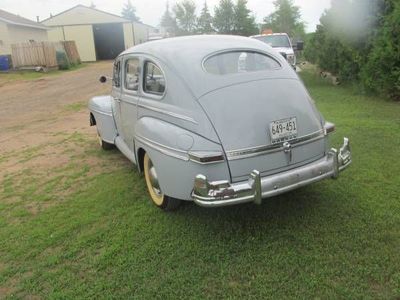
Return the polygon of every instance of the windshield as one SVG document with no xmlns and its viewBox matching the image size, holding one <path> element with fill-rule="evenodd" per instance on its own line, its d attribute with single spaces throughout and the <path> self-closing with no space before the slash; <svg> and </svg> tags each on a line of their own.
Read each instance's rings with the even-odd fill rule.
<svg viewBox="0 0 400 300">
<path fill-rule="evenodd" d="M 263 42 L 268 44 L 272 47 L 291 47 L 290 44 L 288 37 L 285 35 L 267 35 L 263 36 L 259 36 L 254 38 L 257 39 Z"/>
</svg>

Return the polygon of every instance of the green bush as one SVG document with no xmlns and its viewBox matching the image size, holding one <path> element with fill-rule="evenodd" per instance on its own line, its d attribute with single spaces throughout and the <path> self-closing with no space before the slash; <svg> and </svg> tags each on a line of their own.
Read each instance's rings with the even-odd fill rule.
<svg viewBox="0 0 400 300">
<path fill-rule="evenodd" d="M 59 51 L 56 52 L 56 57 L 58 65 L 60 70 L 67 70 L 71 68 L 71 64 L 65 52 Z"/>
<path fill-rule="evenodd" d="M 400 99 L 400 3 L 395 0 L 342 0 L 332 2 L 332 7 L 324 13 L 317 28 L 316 32 L 308 36 L 304 55 L 307 60 L 318 65 L 322 69 L 340 77 L 341 82 L 358 82 L 367 90 L 389 96 L 394 99 Z"/>
<path fill-rule="evenodd" d="M 317 61 L 318 50 L 316 48 L 316 33 L 314 32 L 312 33 L 310 33 L 306 34 L 304 42 L 304 49 L 303 53 L 304 57 L 307 61 L 315 64 Z"/>
<path fill-rule="evenodd" d="M 361 72 L 361 78 L 365 87 L 372 91 L 387 95 L 389 97 L 396 100 L 400 100 L 400 3 L 394 3 L 392 7 L 389 9 L 389 13 L 385 18 L 383 24 L 379 30 L 370 53 L 369 52 L 368 60 Z"/>
</svg>

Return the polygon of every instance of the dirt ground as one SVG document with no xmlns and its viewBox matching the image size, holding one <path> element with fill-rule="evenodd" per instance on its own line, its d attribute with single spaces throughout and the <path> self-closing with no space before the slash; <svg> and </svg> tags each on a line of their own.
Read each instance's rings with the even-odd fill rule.
<svg viewBox="0 0 400 300">
<path fill-rule="evenodd" d="M 95 95 L 108 94 L 111 89 L 111 82 L 101 84 L 97 79 L 102 75 L 112 75 L 112 61 L 105 61 L 86 65 L 79 69 L 58 74 L 49 74 L 39 79 L 11 81 L 0 73 L 0 224 L 15 225 L 21 224 L 29 218 L 57 205 L 64 203 L 72 193 L 78 193 L 86 188 L 87 184 L 98 174 L 114 170 L 129 163 L 117 150 L 104 152 L 98 143 L 95 127 L 89 127 L 88 100 Z M 23 278 L 17 276 L 0 285 L 0 297 L 12 294 Z M 0 261 L 0 272 L 5 268 Z"/>
<path fill-rule="evenodd" d="M 34 80 L 5 82 L 4 78 L 0 77 L 0 183 L 6 178 L 24 171 L 36 172 L 38 177 L 42 176 L 76 161 L 81 156 L 93 171 L 96 166 L 96 156 L 82 154 L 96 148 L 96 133 L 95 128 L 89 126 L 87 103 L 92 96 L 110 93 L 110 83 L 102 84 L 97 79 L 102 75 L 110 75 L 112 71 L 112 63 L 108 61 L 96 63 L 90 64 L 80 69 Z"/>
</svg>

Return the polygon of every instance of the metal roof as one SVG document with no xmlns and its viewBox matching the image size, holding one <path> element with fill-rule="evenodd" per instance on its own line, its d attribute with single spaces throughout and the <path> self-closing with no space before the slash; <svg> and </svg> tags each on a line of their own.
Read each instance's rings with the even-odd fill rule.
<svg viewBox="0 0 400 300">
<path fill-rule="evenodd" d="M 131 23 L 138 24 L 153 28 L 151 25 L 148 25 L 141 22 L 133 21 L 127 19 L 115 14 L 100 10 L 96 8 L 90 7 L 80 4 L 72 7 L 66 10 L 61 12 L 41 21 L 41 23 L 45 24 L 52 27 L 60 26 L 75 25 L 91 24 L 110 23 Z M 82 15 L 77 19 L 72 19 L 67 22 L 63 21 L 60 21 L 60 17 L 64 16 L 69 13 L 74 11 L 78 11 Z M 86 12 L 93 12 L 102 17 L 103 19 L 95 21 L 91 21 L 89 16 L 84 14 Z M 105 18 L 109 18 L 108 20 Z"/>
<path fill-rule="evenodd" d="M 0 21 L 2 21 L 8 24 L 19 26 L 23 26 L 28 27 L 45 30 L 49 29 L 47 27 L 41 24 L 36 22 L 19 16 L 0 9 Z"/>
</svg>

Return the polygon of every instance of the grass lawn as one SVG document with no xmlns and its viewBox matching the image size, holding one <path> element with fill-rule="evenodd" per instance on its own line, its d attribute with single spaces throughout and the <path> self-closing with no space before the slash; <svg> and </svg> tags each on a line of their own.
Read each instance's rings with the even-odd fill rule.
<svg viewBox="0 0 400 300">
<path fill-rule="evenodd" d="M 346 87 L 335 87 L 321 81 L 310 73 L 304 72 L 302 76 L 318 106 L 327 120 L 337 123 L 337 130 L 331 141 L 337 147 L 345 134 L 350 138 L 353 155 L 353 165 L 336 180 L 326 180 L 274 198 L 267 199 L 259 206 L 253 204 L 208 210 L 188 203 L 175 213 L 165 213 L 157 209 L 149 202 L 144 180 L 118 151 L 104 152 L 95 147 L 95 143 L 76 136 L 74 141 L 85 150 L 84 155 L 98 157 L 106 164 L 120 163 L 119 167 L 90 176 L 91 170 L 77 158 L 75 162 L 58 171 L 58 176 L 35 176 L 35 169 L 7 176 L 1 184 L 0 205 L 0 293 L 7 297 L 96 298 L 216 298 L 400 298 L 400 104 L 358 95 Z M 27 204 L 38 202 L 45 208 L 32 213 Z M 38 149 L 23 153 L 21 163 L 36 155 Z M 0 160 L 9 158 L 5 155 Z"/>
<path fill-rule="evenodd" d="M 33 70 L 29 70 L 13 71 L 6 73 L 1 73 L 0 71 L 0 83 L 5 82 L 10 82 L 24 80 L 32 80 L 41 78 L 47 76 L 59 75 L 63 73 L 63 72 L 67 72 L 79 69 L 88 65 L 85 63 L 81 63 L 81 64 L 73 66 L 71 66 L 71 68 L 67 70 L 51 70 L 47 72 L 37 72 Z"/>
</svg>

